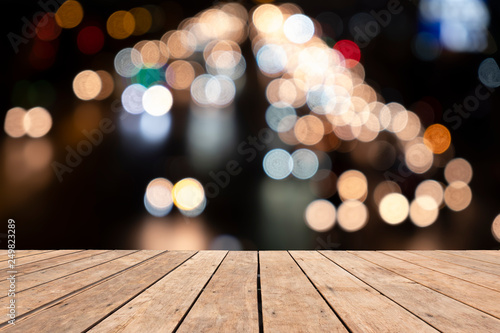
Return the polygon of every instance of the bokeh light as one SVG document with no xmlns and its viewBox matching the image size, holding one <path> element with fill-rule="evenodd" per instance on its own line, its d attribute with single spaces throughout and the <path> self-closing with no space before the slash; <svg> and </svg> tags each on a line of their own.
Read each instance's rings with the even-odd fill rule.
<svg viewBox="0 0 500 333">
<path fill-rule="evenodd" d="M 291 142 L 284 140 L 283 141 L 283 136 L 279 135 L 282 140 L 282 141 L 291 145 L 299 143 L 297 139 L 293 130 L 296 123 L 298 119 L 297 116 L 293 115 L 285 115 L 279 122 L 277 128 L 277 132 L 289 134 L 291 137 Z"/>
<path fill-rule="evenodd" d="M 163 42 L 157 41 L 146 41 L 140 48 L 136 48 L 141 54 L 142 62 L 145 68 L 158 68 L 162 67 L 167 63 L 169 56 L 168 48 Z"/>
<path fill-rule="evenodd" d="M 253 23 L 258 30 L 266 34 L 275 32 L 282 28 L 283 22 L 283 15 L 279 8 L 274 5 L 269 4 L 265 4 L 256 8 L 253 14 Z"/>
<path fill-rule="evenodd" d="M 449 147 L 451 143 L 451 135 L 448 129 L 444 126 L 440 124 L 433 124 L 427 128 L 424 134 L 424 142 L 431 151 L 435 154 L 441 154 L 445 152 Z"/>
<path fill-rule="evenodd" d="M 172 32 L 168 32 L 163 36 L 161 40 L 167 45 L 170 55 L 174 58 L 181 59 L 187 58 L 193 54 L 196 48 L 196 38 L 190 31 L 182 30 Z"/>
<path fill-rule="evenodd" d="M 55 15 L 56 23 L 61 27 L 67 29 L 73 28 L 80 24 L 83 18 L 83 9 L 81 5 L 78 1 L 70 0 L 65 2 L 60 6 Z"/>
<path fill-rule="evenodd" d="M 144 200 L 145 207 L 150 214 L 159 217 L 167 215 L 171 210 L 173 206 L 173 201 L 172 194 L 173 184 L 168 180 L 164 178 L 156 178 L 149 183 L 146 189 Z"/>
<path fill-rule="evenodd" d="M 439 212 L 438 205 L 433 197 L 426 195 L 422 195 L 415 198 L 411 203 L 409 212 L 411 220 L 414 224 L 420 227 L 425 227 L 429 226 L 435 222 L 438 216 Z"/>
<path fill-rule="evenodd" d="M 173 98 L 171 92 L 165 87 L 160 85 L 156 85 L 147 89 L 144 93 L 142 97 L 142 105 L 145 111 L 154 116 L 160 116 L 165 114 L 170 111 L 173 103 Z"/>
<path fill-rule="evenodd" d="M 266 96 L 270 104 L 279 107 L 284 107 L 293 105 L 297 96 L 297 93 L 294 84 L 289 80 L 279 79 L 275 79 L 269 83 L 266 89 Z"/>
<path fill-rule="evenodd" d="M 132 84 L 125 88 L 122 93 L 121 100 L 123 106 L 126 111 L 132 114 L 138 114 L 144 111 L 143 103 L 142 102 L 143 96 L 147 89 L 143 85 L 139 84 Z"/>
<path fill-rule="evenodd" d="M 478 75 L 481 82 L 486 86 L 492 88 L 496 88 L 500 86 L 500 68 L 497 63 L 495 59 L 491 58 L 486 58 L 480 65 L 478 71 Z"/>
<path fill-rule="evenodd" d="M 440 45 L 453 52 L 480 52 L 485 50 L 488 44 L 487 37 L 487 28 L 490 21 L 490 14 L 485 1 L 475 0 L 466 0 L 462 1 L 462 7 L 465 10 L 455 11 L 455 5 L 454 1 L 431 0 L 424 0 L 419 3 L 419 11 L 421 18 L 419 24 L 424 32 L 427 31 L 433 32 L 429 35 L 437 40 L 439 38 Z"/>
<path fill-rule="evenodd" d="M 295 14 L 287 18 L 283 26 L 284 33 L 287 38 L 293 43 L 302 44 L 307 42 L 313 37 L 314 33 L 314 24 L 310 18 L 302 14 Z"/>
<path fill-rule="evenodd" d="M 361 58 L 361 53 L 360 49 L 357 44 L 352 41 L 348 40 L 340 40 L 335 44 L 333 48 L 341 53 L 346 60 L 353 60 L 351 61 L 353 62 L 348 62 L 346 61 L 346 67 L 351 68 L 357 65 Z"/>
<path fill-rule="evenodd" d="M 315 116 L 311 115 L 307 115 L 298 119 L 295 124 L 294 131 L 296 137 L 298 141 L 306 145 L 313 145 L 318 143 L 323 137 L 324 133 L 324 129 L 323 122 Z"/>
<path fill-rule="evenodd" d="M 393 102 L 386 105 L 380 110 L 379 119 L 382 127 L 393 133 L 397 133 L 401 131 L 406 127 L 408 120 L 408 114 L 406 110 L 402 105 L 398 103 Z"/>
<path fill-rule="evenodd" d="M 193 82 L 191 86 L 191 96 L 196 103 L 202 106 L 211 105 L 221 107 L 227 106 L 235 99 L 236 89 L 234 82 L 230 78 L 219 75 L 214 76 L 209 74 L 205 74 L 197 77 Z"/>
<path fill-rule="evenodd" d="M 361 202 L 357 200 L 347 200 L 342 203 L 338 208 L 337 215 L 337 220 L 340 227 L 345 231 L 350 232 L 354 232 L 360 230 L 367 224 L 368 220 L 368 210 L 366 206 Z"/>
<path fill-rule="evenodd" d="M 402 223 L 408 216 L 409 212 L 409 206 L 408 199 L 404 195 L 397 193 L 390 193 L 385 196 L 381 201 L 379 207 L 379 211 L 380 215 L 385 222 L 389 224 L 394 225 Z"/>
<path fill-rule="evenodd" d="M 334 205 L 330 202 L 322 199 L 318 199 L 310 203 L 307 207 L 305 213 L 305 220 L 307 225 L 313 230 L 319 232 L 324 232 L 330 230 L 334 226 L 336 218 L 336 210 Z"/>
<path fill-rule="evenodd" d="M 279 124 L 285 117 L 290 116 L 296 116 L 296 112 L 295 109 L 289 106 L 281 107 L 277 107 L 271 104 L 267 109 L 265 114 L 265 118 L 268 125 L 274 131 L 278 132 Z M 293 125 L 286 129 L 287 130 L 291 129 Z"/>
<path fill-rule="evenodd" d="M 141 35 L 147 33 L 151 28 L 153 19 L 151 14 L 148 9 L 141 7 L 137 7 L 130 10 L 129 13 L 133 16 L 134 20 L 134 29 L 132 32 L 133 35 Z"/>
<path fill-rule="evenodd" d="M 341 174 L 337 182 L 337 187 L 340 198 L 344 201 L 347 200 L 353 200 L 364 201 L 366 198 L 368 189 L 368 185 L 367 180 L 365 176 L 362 172 L 355 170 L 348 170 Z"/>
<path fill-rule="evenodd" d="M 266 154 L 263 160 L 263 167 L 266 174 L 271 178 L 279 180 L 285 178 L 290 175 L 293 169 L 293 160 L 291 155 L 286 151 L 282 149 L 273 149 Z"/>
<path fill-rule="evenodd" d="M 102 87 L 102 82 L 100 76 L 96 72 L 89 70 L 84 70 L 75 76 L 73 83 L 73 92 L 79 99 L 84 100 L 90 100 L 96 98 L 100 94 Z"/>
<path fill-rule="evenodd" d="M 184 178 L 175 184 L 172 190 L 174 204 L 178 207 L 181 212 L 186 213 L 192 217 L 201 214 L 201 213 L 205 207 L 206 203 L 205 193 L 203 187 L 199 181 L 193 178 Z"/>
<path fill-rule="evenodd" d="M 43 41 L 50 41 L 54 40 L 59 37 L 62 29 L 57 23 L 54 13 L 46 13 L 36 26 L 36 34 L 39 39 Z"/>
<path fill-rule="evenodd" d="M 415 173 L 422 174 L 428 171 L 431 167 L 434 159 L 432 152 L 425 144 L 421 143 L 413 143 L 407 149 L 405 155 L 405 161 L 408 168 Z"/>
<path fill-rule="evenodd" d="M 101 83 L 101 89 L 99 93 L 94 99 L 97 100 L 103 100 L 107 98 L 113 93 L 115 86 L 113 78 L 109 72 L 103 70 L 99 70 L 95 72 L 99 76 Z"/>
<path fill-rule="evenodd" d="M 413 112 L 409 111 L 403 116 L 396 116 L 396 120 L 406 117 L 406 125 L 400 131 L 395 134 L 400 140 L 407 141 L 411 141 L 417 137 L 421 130 L 421 122 L 419 116 Z"/>
<path fill-rule="evenodd" d="M 165 77 L 167 82 L 169 86 L 175 89 L 181 90 L 189 88 L 195 77 L 195 71 L 193 67 L 189 62 L 182 60 L 178 60 L 171 63 L 167 68 Z"/>
<path fill-rule="evenodd" d="M 391 193 L 397 193 L 401 194 L 402 192 L 400 187 L 396 182 L 390 181 L 386 180 L 388 181 L 383 181 L 378 184 L 375 188 L 373 195 L 373 198 L 376 205 L 379 206 L 383 198 L 387 195 Z"/>
<path fill-rule="evenodd" d="M 242 56 L 240 47 L 235 42 L 229 41 L 211 41 L 205 48 L 203 52 L 206 64 L 207 72 L 213 75 L 223 75 L 235 80 L 239 79 L 245 73 L 246 67 L 246 62 L 244 57 Z"/>
<path fill-rule="evenodd" d="M 498 215 L 497 215 L 493 222 L 491 226 L 491 230 L 493 237 L 497 240 L 495 241 L 500 242 L 500 214 Z"/>
<path fill-rule="evenodd" d="M 133 15 L 129 12 L 121 10 L 122 11 L 117 11 L 110 15 L 107 21 L 106 25 L 107 31 L 110 36 L 115 39 L 124 39 L 130 36 L 134 33 L 136 24 L 135 25 L 135 20 Z"/>
<path fill-rule="evenodd" d="M 26 111 L 22 108 L 18 107 L 11 108 L 13 109 L 8 110 L 5 117 L 4 128 L 6 134 L 13 138 L 23 137 L 26 133 L 26 129 L 24 121 L 26 115 Z"/>
<path fill-rule="evenodd" d="M 259 67 L 262 72 L 267 75 L 273 76 L 283 71 L 287 63 L 287 54 L 285 50 L 279 45 L 271 44 L 266 44 L 260 48 L 257 54 L 256 59 Z"/>
<path fill-rule="evenodd" d="M 469 186 L 465 182 L 461 181 L 452 181 L 446 188 L 444 194 L 444 200 L 449 209 L 456 211 L 462 211 L 468 207 L 472 199 L 472 192 Z"/>
<path fill-rule="evenodd" d="M 137 74 L 130 80 L 134 83 L 138 83 L 143 85 L 146 87 L 150 87 L 153 85 L 164 85 L 165 79 L 163 70 L 158 69 L 154 68 L 148 68 L 143 66 Z"/>
<path fill-rule="evenodd" d="M 435 202 L 438 208 L 443 203 L 444 197 L 444 190 L 442 185 L 438 182 L 434 180 L 425 180 L 418 185 L 415 191 L 415 199 L 424 196 L 428 196 L 432 198 Z"/>
<path fill-rule="evenodd" d="M 24 125 L 27 135 L 33 138 L 37 138 L 42 137 L 47 134 L 50 130 L 52 126 L 52 118 L 49 112 L 44 108 L 40 107 L 36 107 L 29 110 L 26 114 L 24 118 Z"/>
<path fill-rule="evenodd" d="M 116 71 L 120 76 L 125 77 L 131 77 L 139 73 L 142 65 L 142 58 L 140 52 L 133 48 L 126 48 L 117 53 L 114 60 L 114 66 Z"/>
<path fill-rule="evenodd" d="M 95 26 L 88 26 L 80 30 L 77 37 L 77 41 L 78 49 L 83 53 L 88 55 L 92 55 L 97 53 L 103 48 L 104 44 L 104 35 L 102 31 L 99 27 Z"/>
<path fill-rule="evenodd" d="M 319 162 L 317 157 L 315 153 L 308 149 L 299 149 L 291 154 L 293 162 L 292 174 L 299 179 L 308 179 L 314 176 L 317 171 L 319 166 Z"/>
<path fill-rule="evenodd" d="M 472 166 L 466 159 L 454 157 L 464 149 L 462 135 L 467 134 L 467 144 L 475 148 L 493 107 L 493 88 L 500 86 L 500 66 L 492 57 L 497 47 L 493 32 L 488 32 L 487 40 L 478 35 L 474 41 L 465 32 L 470 22 L 445 22 L 446 13 L 438 10 L 440 0 L 421 0 L 420 12 L 423 25 L 435 20 L 436 25 L 413 31 L 404 19 L 398 19 L 394 27 L 364 40 L 355 35 L 375 21 L 370 13 L 352 13 L 352 4 L 334 5 L 341 15 L 351 14 L 348 26 L 354 41 L 342 39 L 343 24 L 339 15 L 324 11 L 314 19 L 306 15 L 298 5 L 257 0 L 254 9 L 239 3 L 218 3 L 189 18 L 181 17 L 185 5 L 171 2 L 124 9 L 108 8 L 104 17 L 96 19 L 94 6 L 83 7 L 77 0 L 67 0 L 50 12 L 39 12 L 22 28 L 33 32 L 30 43 L 17 59 L 26 60 L 27 68 L 13 73 L 11 105 L 5 116 L 5 174 L 19 173 L 16 179 L 31 180 L 35 172 L 50 170 L 50 161 L 64 161 L 64 148 L 71 154 L 86 141 L 100 141 L 98 133 L 112 111 L 123 136 L 116 138 L 123 147 L 116 152 L 131 170 L 136 168 L 133 163 L 165 172 L 168 178 L 181 180 L 175 186 L 166 178 L 156 178 L 147 185 L 143 205 L 152 216 L 164 217 L 176 206 L 179 210 L 161 222 L 197 217 L 207 206 L 204 188 L 197 177 L 227 192 L 214 198 L 214 211 L 225 200 L 233 199 L 234 190 L 250 181 L 247 175 L 257 174 L 269 188 L 282 189 L 265 195 L 264 205 L 287 203 L 291 211 L 255 208 L 260 221 L 278 221 L 285 215 L 289 227 L 299 226 L 305 231 L 300 215 L 304 213 L 305 223 L 312 231 L 330 231 L 337 222 L 344 231 L 352 232 L 364 228 L 373 209 L 387 224 L 398 225 L 409 217 L 412 223 L 388 234 L 378 234 L 371 243 L 402 247 L 401 239 L 387 240 L 397 232 L 412 231 L 450 220 L 465 233 L 472 224 L 465 223 L 482 204 L 479 199 L 472 205 Z M 410 97 L 404 85 L 400 91 L 387 86 L 391 82 L 373 81 L 369 74 L 383 73 L 384 67 L 373 70 L 374 58 L 369 59 L 367 69 L 361 62 L 361 49 L 377 35 L 380 42 L 406 43 L 418 59 L 435 62 L 438 57 L 453 59 L 452 64 L 463 64 L 465 58 L 453 55 L 468 49 L 483 52 L 484 57 L 477 72 L 481 84 L 460 104 L 467 110 L 477 108 L 471 118 L 453 106 L 453 114 L 435 97 L 421 97 L 428 75 L 412 83 L 416 96 Z M 204 236 L 204 244 L 211 247 L 240 249 L 255 242 L 234 231 L 218 230 L 216 234 Z M 67 71 L 76 98 L 67 113 L 62 112 L 67 99 L 60 83 L 38 77 L 47 74 L 56 79 L 80 59 L 88 62 Z M 222 185 L 226 174 L 238 173 L 229 158 L 249 162 L 262 160 L 263 174 L 259 166 L 245 168 L 245 175 L 228 188 Z M 405 56 L 404 52 L 386 52 L 384 59 L 399 69 Z M 488 12 L 478 11 L 473 21 L 482 27 L 489 22 Z M 449 127 L 455 128 L 453 120 L 468 124 L 455 133 L 459 140 L 452 143 Z M 500 214 L 490 227 L 494 236 L 500 243 Z M 268 127 L 241 143 L 236 140 L 264 125 Z M 471 159 L 492 145 L 482 145 L 480 150 L 468 149 Z M 473 190 L 484 189 L 482 169 Z M 13 191 L 15 198 L 5 203 L 16 208 L 21 194 Z M 408 109 L 400 102 L 421 98 Z M 82 170 L 94 170 L 97 164 L 89 161 Z M 99 153 L 91 159 L 106 158 L 111 154 Z M 450 214 L 449 210 L 459 212 L 470 207 L 464 214 Z M 419 233 L 434 233 L 437 226 Z M 107 153 L 110 145 L 98 147 Z M 54 126 L 53 135 L 43 138 Z M 341 246 L 359 243 L 350 240 Z M 445 118 L 444 125 L 433 123 Z M 48 171 L 47 180 L 55 178 Z"/>
<path fill-rule="evenodd" d="M 471 180 L 473 175 L 473 171 L 471 166 L 469 162 L 462 158 L 456 158 L 450 161 L 449 161 L 444 170 L 444 174 L 446 181 L 450 184 L 455 181 L 461 181 L 467 184 L 469 184 Z"/>
</svg>

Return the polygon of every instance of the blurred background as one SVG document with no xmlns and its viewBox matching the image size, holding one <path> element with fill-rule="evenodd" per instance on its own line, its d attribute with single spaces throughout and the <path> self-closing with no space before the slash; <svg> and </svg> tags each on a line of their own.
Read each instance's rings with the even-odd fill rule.
<svg viewBox="0 0 500 333">
<path fill-rule="evenodd" d="M 187 1 L 77 1 L 47 0 L 25 2 L 4 0 L 4 81 L 0 143 L 0 194 L 1 246 L 6 247 L 7 219 L 16 220 L 16 249 L 109 248 L 182 249 L 500 249 L 500 112 L 498 55 L 500 2 L 480 0 L 380 0 L 294 1 L 286 3 L 267 1 L 213 2 Z"/>
</svg>

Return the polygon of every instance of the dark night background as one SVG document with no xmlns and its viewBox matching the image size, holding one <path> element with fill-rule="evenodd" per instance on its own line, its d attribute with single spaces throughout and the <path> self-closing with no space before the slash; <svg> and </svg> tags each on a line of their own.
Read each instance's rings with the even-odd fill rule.
<svg viewBox="0 0 500 333">
<path fill-rule="evenodd" d="M 397 226 L 388 225 L 381 220 L 371 202 L 371 194 L 376 184 L 384 179 L 382 172 L 357 165 L 350 154 L 337 151 L 329 154 L 333 162 L 332 170 L 338 175 L 349 169 L 360 169 L 368 178 L 368 204 L 370 216 L 367 226 L 358 232 L 348 233 L 336 226 L 328 232 L 317 233 L 302 225 L 270 224 L 273 218 L 287 222 L 291 215 L 302 221 L 300 201 L 287 201 L 286 193 L 280 200 L 272 200 L 273 213 L 263 213 L 261 196 L 262 189 L 269 181 L 262 168 L 263 151 L 249 164 L 237 153 L 236 146 L 266 126 L 264 115 L 267 105 L 262 87 L 257 84 L 257 68 L 248 40 L 241 45 L 247 64 L 245 90 L 236 101 L 235 114 L 237 128 L 235 141 L 226 160 L 237 159 L 244 170 L 215 198 L 210 200 L 205 210 L 194 222 L 182 217 L 175 207 L 162 223 L 181 224 L 200 223 L 208 240 L 220 234 L 232 235 L 240 241 L 243 249 L 303 249 L 326 248 L 353 249 L 403 249 L 414 248 L 435 249 L 500 249 L 491 232 L 491 223 L 500 212 L 500 92 L 496 91 L 455 130 L 442 120 L 443 112 L 473 93 L 479 84 L 478 69 L 483 60 L 491 57 L 498 61 L 500 2 L 488 1 L 491 19 L 488 29 L 494 41 L 484 53 L 455 53 L 444 50 L 436 60 L 421 61 L 412 50 L 412 42 L 419 29 L 417 2 L 401 1 L 403 12 L 392 16 L 390 24 L 361 51 L 367 82 L 389 102 L 399 102 L 411 111 L 425 104 L 433 120 L 423 124 L 440 123 L 446 125 L 451 133 L 456 157 L 463 157 L 471 163 L 474 173 L 471 184 L 473 199 L 469 207 L 460 213 L 442 208 L 436 222 L 428 228 L 418 228 L 408 220 Z M 16 219 L 16 249 L 115 248 L 132 248 L 142 246 L 136 240 L 142 221 L 149 218 L 143 202 L 144 192 L 149 181 L 157 177 L 165 177 L 174 182 L 186 177 L 194 177 L 204 184 L 210 181 L 209 173 L 196 171 L 186 159 L 186 111 L 174 105 L 172 111 L 172 132 L 164 144 L 153 149 L 131 149 L 117 130 L 105 135 L 103 142 L 59 183 L 50 165 L 46 169 L 19 182 L 11 180 L 6 166 L 7 154 L 13 154 L 17 147 L 10 141 L 23 140 L 10 138 L 2 131 L 0 135 L 0 219 L 3 223 L 0 232 L 6 232 L 8 218 Z M 85 13 L 82 23 L 74 29 L 63 30 L 57 41 L 57 50 L 52 66 L 42 70 L 33 68 L 29 61 L 33 40 L 19 46 L 19 53 L 15 54 L 7 38 L 3 37 L 3 83 L 2 122 L 8 109 L 17 106 L 28 108 L 40 105 L 48 109 L 55 123 L 47 136 L 53 146 L 53 161 L 64 161 L 67 145 L 74 147 L 80 138 L 69 129 L 72 111 L 80 102 L 72 92 L 71 83 L 75 75 L 85 69 L 113 71 L 113 56 L 121 49 L 132 46 L 141 39 L 159 39 L 166 31 L 175 29 L 181 21 L 211 6 L 215 2 L 187 1 L 178 2 L 101 0 L 81 2 Z M 152 3 L 163 9 L 164 19 L 161 30 L 116 41 L 106 34 L 104 48 L 94 56 L 80 53 L 75 42 L 78 30 L 88 25 L 97 25 L 105 31 L 107 17 L 117 10 L 125 10 Z M 335 12 L 343 21 L 341 35 L 330 35 L 331 40 L 354 39 L 349 30 L 349 20 L 356 14 L 385 9 L 388 2 L 380 0 L 349 0 L 323 1 L 293 1 L 309 16 L 314 18 L 325 12 Z M 3 36 L 13 32 L 20 35 L 24 17 L 31 19 L 33 14 L 41 10 L 35 1 L 9 1 L 4 2 Z M 33 83 L 44 80 L 49 82 L 54 92 L 53 100 L 42 94 L 15 95 L 14 86 L 21 79 Z M 309 191 L 308 183 L 295 180 L 288 180 L 280 183 L 281 192 Z M 112 102 L 120 97 L 121 91 L 115 87 L 115 94 L 99 103 L 103 116 L 113 119 Z M 419 175 L 413 175 L 400 184 L 404 194 L 411 198 L 416 186 L 423 178 Z M 440 168 L 432 178 L 445 182 Z M 330 198 L 337 208 L 341 201 L 336 194 Z M 243 3 L 248 10 L 256 4 L 247 0 Z M 215 171 L 225 169 L 223 163 Z"/>
</svg>

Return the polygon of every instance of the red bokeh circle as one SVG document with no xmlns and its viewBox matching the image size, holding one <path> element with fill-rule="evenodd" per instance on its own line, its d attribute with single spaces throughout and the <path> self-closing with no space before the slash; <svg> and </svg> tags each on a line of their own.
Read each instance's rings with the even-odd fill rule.
<svg viewBox="0 0 500 333">
<path fill-rule="evenodd" d="M 88 26 L 79 31 L 78 35 L 77 40 L 78 47 L 81 52 L 85 54 L 94 54 L 100 51 L 104 44 L 104 35 L 101 29 L 95 26 Z"/>
</svg>

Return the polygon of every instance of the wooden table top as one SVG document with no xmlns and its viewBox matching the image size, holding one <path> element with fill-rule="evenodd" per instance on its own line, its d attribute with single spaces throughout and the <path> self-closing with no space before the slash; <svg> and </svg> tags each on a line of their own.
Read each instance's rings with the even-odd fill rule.
<svg viewBox="0 0 500 333">
<path fill-rule="evenodd" d="M 74 250 L 25 250 L 15 252 L 15 297 L 6 296 L 12 280 L 1 279 L 3 317 L 0 332 L 13 332 L 272 332 L 500 332 L 500 251 L 198 251 Z M 6 250 L 1 250 L 4 277 L 11 275 Z M 15 326 L 8 323 L 9 301 L 15 299 Z"/>
</svg>

